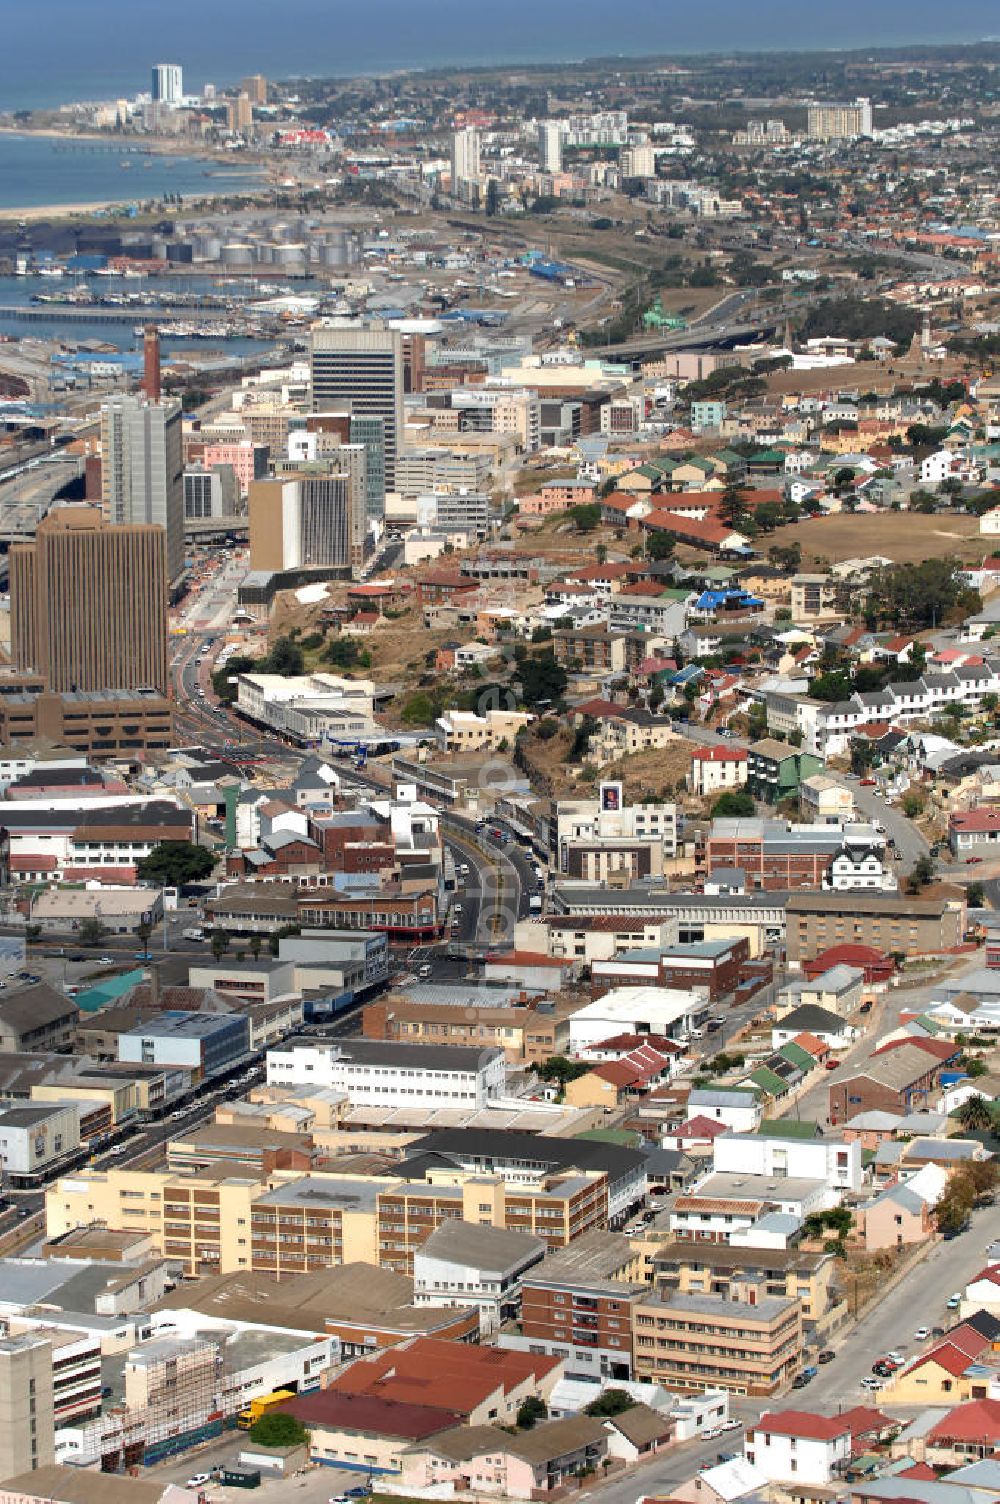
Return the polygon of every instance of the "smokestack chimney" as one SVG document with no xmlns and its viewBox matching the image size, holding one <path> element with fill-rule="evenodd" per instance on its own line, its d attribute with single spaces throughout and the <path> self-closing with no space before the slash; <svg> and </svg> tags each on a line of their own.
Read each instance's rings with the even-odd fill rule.
<svg viewBox="0 0 1000 1504">
<path fill-rule="evenodd" d="M 143 349 L 144 363 L 142 389 L 149 401 L 158 401 L 161 394 L 160 338 L 157 325 L 149 324 L 144 327 Z"/>
</svg>

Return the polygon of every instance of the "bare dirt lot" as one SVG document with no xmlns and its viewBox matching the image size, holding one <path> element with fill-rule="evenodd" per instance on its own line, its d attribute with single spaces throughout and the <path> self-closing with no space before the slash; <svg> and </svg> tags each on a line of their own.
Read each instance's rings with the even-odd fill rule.
<svg viewBox="0 0 1000 1504">
<path fill-rule="evenodd" d="M 803 568 L 809 568 L 824 560 L 828 563 L 879 554 L 899 562 L 919 562 L 931 557 L 954 556 L 963 561 L 978 561 L 990 550 L 979 532 L 978 518 L 970 516 L 929 515 L 910 512 L 872 514 L 841 514 L 797 523 L 777 530 L 758 543 L 765 550 L 773 546 L 787 547 L 797 543 L 801 546 Z"/>
</svg>

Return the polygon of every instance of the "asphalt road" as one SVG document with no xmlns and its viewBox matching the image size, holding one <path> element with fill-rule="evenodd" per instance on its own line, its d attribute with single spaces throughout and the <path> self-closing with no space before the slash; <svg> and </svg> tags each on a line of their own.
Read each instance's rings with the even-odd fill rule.
<svg viewBox="0 0 1000 1504">
<path fill-rule="evenodd" d="M 1000 1234 L 1000 1207 L 989 1207 L 973 1213 L 970 1229 L 955 1239 L 934 1244 L 921 1262 L 901 1281 L 869 1307 L 855 1333 L 831 1344 L 838 1354 L 801 1393 L 798 1403 L 827 1411 L 865 1402 L 867 1391 L 861 1387 L 861 1379 L 870 1375 L 872 1364 L 891 1349 L 899 1349 L 909 1361 L 932 1342 L 917 1343 L 914 1334 L 919 1326 L 947 1328 L 958 1323 L 954 1315 L 945 1309 L 948 1298 L 963 1288 L 985 1263 L 985 1247 Z M 891 1387 L 885 1391 L 884 1401 L 890 1413 L 894 1413 Z"/>
</svg>

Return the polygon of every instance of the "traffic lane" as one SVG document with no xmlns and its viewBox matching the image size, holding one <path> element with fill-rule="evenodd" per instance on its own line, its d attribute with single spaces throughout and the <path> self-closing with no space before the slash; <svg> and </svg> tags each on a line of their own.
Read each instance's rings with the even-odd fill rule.
<svg viewBox="0 0 1000 1504">
<path fill-rule="evenodd" d="M 914 1334 L 919 1326 L 947 1328 L 957 1324 L 954 1314 L 946 1311 L 947 1298 L 963 1289 L 985 1262 L 985 1247 L 1000 1234 L 1000 1208 L 992 1207 L 973 1212 L 971 1227 L 957 1238 L 938 1242 L 902 1280 L 863 1312 L 858 1326 L 852 1333 L 831 1339 L 837 1357 L 822 1368 L 803 1394 L 803 1402 L 809 1408 L 828 1409 L 838 1404 L 875 1403 L 869 1391 L 861 1387 L 861 1379 L 869 1377 L 875 1360 L 897 1348 L 910 1360 L 932 1343 L 916 1341 Z M 890 1411 L 894 1410 L 891 1386 L 882 1397 Z"/>
<path fill-rule="evenodd" d="M 601 1504 L 634 1504 L 643 1497 L 669 1498 L 673 1489 L 688 1481 L 704 1468 L 715 1465 L 721 1455 L 742 1455 L 743 1434 L 735 1429 L 710 1439 L 695 1438 L 672 1447 L 653 1461 L 630 1467 L 603 1485 L 599 1484 L 589 1490 L 589 1497 L 600 1499 Z M 766 1405 L 730 1397 L 730 1417 L 754 1424 Z"/>
<path fill-rule="evenodd" d="M 843 779 L 842 774 L 840 780 L 852 793 L 857 810 L 872 822 L 878 821 L 885 826 L 887 836 L 895 841 L 901 855 L 903 866 L 908 869 L 922 856 L 928 853 L 929 845 L 922 833 L 898 808 L 877 797 L 874 788 L 861 785 L 859 781 Z"/>
</svg>

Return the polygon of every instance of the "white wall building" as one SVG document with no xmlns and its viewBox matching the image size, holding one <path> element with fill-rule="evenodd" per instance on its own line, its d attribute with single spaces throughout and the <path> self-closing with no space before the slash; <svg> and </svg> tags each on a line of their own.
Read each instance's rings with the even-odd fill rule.
<svg viewBox="0 0 1000 1504">
<path fill-rule="evenodd" d="M 824 1416 L 803 1411 L 790 1410 L 786 1412 L 765 1412 L 756 1426 L 746 1432 L 744 1442 L 744 1458 L 764 1475 L 769 1483 L 827 1486 L 837 1478 L 839 1469 L 845 1465 L 851 1456 L 851 1431 L 846 1419 Z"/>
<path fill-rule="evenodd" d="M 418 1305 L 441 1307 L 475 1307 L 479 1308 L 481 1332 L 486 1335 L 497 1331 L 504 1320 L 519 1313 L 522 1274 L 545 1258 L 546 1243 L 541 1239 L 519 1231 L 480 1226 L 467 1222 L 456 1220 L 443 1222 L 414 1254 L 414 1302 Z"/>
<path fill-rule="evenodd" d="M 708 1087 L 701 1088 L 693 1087 L 688 1098 L 688 1117 L 704 1116 L 721 1123 L 734 1133 L 752 1133 L 762 1122 L 762 1110 L 758 1094 L 751 1090 L 730 1090 Z"/>
<path fill-rule="evenodd" d="M 478 1049 L 462 1046 L 410 1044 L 359 1039 L 293 1039 L 267 1052 L 267 1084 L 285 1087 L 315 1086 L 344 1092 L 351 1106 L 400 1107 L 483 1106 L 505 1094 L 505 1056 L 499 1048 Z"/>
<path fill-rule="evenodd" d="M 39 1175 L 56 1162 L 80 1146 L 79 1114 L 76 1104 L 66 1103 L 10 1103 L 0 1114 L 0 1173 L 4 1179 Z"/>
<path fill-rule="evenodd" d="M 590 1046 L 619 1034 L 648 1035 L 654 1044 L 657 1036 L 677 1039 L 688 1035 L 693 1024 L 693 1017 L 702 1005 L 690 992 L 662 987 L 627 986 L 614 989 L 570 1016 L 570 1053 L 576 1055 Z"/>
<path fill-rule="evenodd" d="M 835 1139 L 798 1140 L 780 1136 L 768 1137 L 763 1131 L 752 1134 L 721 1134 L 713 1142 L 713 1163 L 715 1172 L 825 1180 L 830 1187 L 842 1192 L 861 1190 L 862 1174 L 861 1143 Z"/>
</svg>

